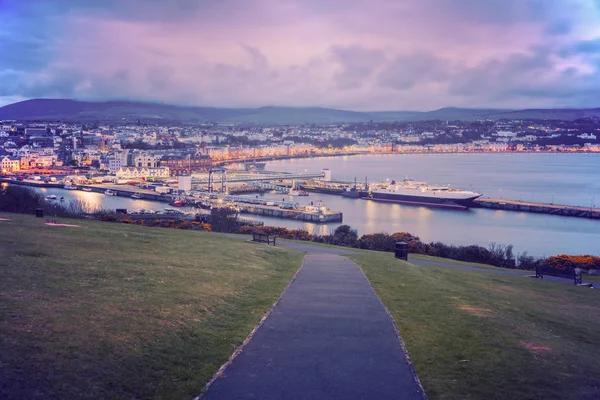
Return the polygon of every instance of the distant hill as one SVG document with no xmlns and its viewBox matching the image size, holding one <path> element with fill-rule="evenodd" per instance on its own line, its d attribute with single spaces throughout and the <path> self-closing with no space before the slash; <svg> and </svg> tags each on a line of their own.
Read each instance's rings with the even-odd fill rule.
<svg viewBox="0 0 600 400">
<path fill-rule="evenodd" d="M 189 107 L 163 104 L 126 101 L 89 102 L 64 99 L 32 99 L 0 107 L 0 120 L 41 120 L 133 122 L 140 119 L 146 122 L 151 121 L 216 122 L 270 124 L 286 124 L 295 125 L 313 123 L 319 124 L 400 121 L 445 120 L 508 119 L 573 119 L 593 116 L 600 117 L 600 108 L 590 109 L 531 109 L 517 110 L 457 108 L 449 107 L 427 112 L 404 111 L 360 112 L 316 107 L 308 108 L 279 107 L 242 108 Z"/>
</svg>

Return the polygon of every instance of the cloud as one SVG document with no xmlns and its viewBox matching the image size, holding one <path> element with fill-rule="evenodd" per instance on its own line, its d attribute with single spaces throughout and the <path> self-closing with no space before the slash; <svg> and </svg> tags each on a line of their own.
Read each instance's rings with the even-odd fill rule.
<svg viewBox="0 0 600 400">
<path fill-rule="evenodd" d="M 600 29 L 600 9 L 596 0 L 566 0 L 559 2 L 535 0 L 373 0 L 368 3 L 357 0 L 169 0 L 53 0 L 0 0 L 0 104 L 16 98 L 47 97 L 71 97 L 94 100 L 132 99 L 194 105 L 243 107 L 268 105 L 323 106 L 362 110 L 430 109 L 448 106 L 548 107 L 553 106 L 598 106 L 592 92 L 600 87 Z"/>
<path fill-rule="evenodd" d="M 368 80 L 377 69 L 387 61 L 383 51 L 376 49 L 366 49 L 360 46 L 354 45 L 352 46 L 335 46 L 331 48 L 332 57 L 341 67 L 334 77 L 334 83 L 337 88 L 341 90 L 345 90 L 358 88 L 368 81 Z"/>
</svg>

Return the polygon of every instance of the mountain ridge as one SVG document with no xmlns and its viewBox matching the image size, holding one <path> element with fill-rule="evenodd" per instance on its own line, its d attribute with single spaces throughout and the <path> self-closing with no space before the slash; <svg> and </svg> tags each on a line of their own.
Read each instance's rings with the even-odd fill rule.
<svg viewBox="0 0 600 400">
<path fill-rule="evenodd" d="M 39 120 L 84 121 L 98 120 L 111 121 L 135 121 L 139 119 L 157 121 L 208 122 L 266 124 L 295 125 L 313 123 L 324 124 L 345 123 L 438 120 L 516 119 L 573 119 L 585 117 L 600 117 L 600 108 L 567 108 L 545 109 L 536 108 L 522 109 L 504 109 L 445 107 L 430 111 L 357 111 L 318 107 L 298 107 L 266 106 L 255 108 L 228 108 L 174 105 L 159 103 L 119 100 L 97 102 L 68 99 L 30 99 L 0 107 L 0 120 Z"/>
</svg>

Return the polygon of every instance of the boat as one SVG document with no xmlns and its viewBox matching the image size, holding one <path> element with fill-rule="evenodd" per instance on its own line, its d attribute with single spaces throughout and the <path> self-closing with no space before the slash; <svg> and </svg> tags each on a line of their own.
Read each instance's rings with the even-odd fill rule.
<svg viewBox="0 0 600 400">
<path fill-rule="evenodd" d="M 244 163 L 244 167 L 245 171 L 264 171 L 265 169 L 266 163 L 264 162 L 252 162 L 248 163 Z"/>
<path fill-rule="evenodd" d="M 342 194 L 343 197 L 354 198 L 359 198 L 360 196 L 360 192 L 357 187 L 358 186 L 354 186 L 346 188 Z"/>
<path fill-rule="evenodd" d="M 185 200 L 181 200 L 177 199 L 169 203 L 169 205 L 176 207 L 182 207 L 187 205 L 187 203 Z"/>
<path fill-rule="evenodd" d="M 204 201 L 200 201 L 196 203 L 199 208 L 208 210 L 212 209 L 212 202 L 205 200 Z"/>
<path fill-rule="evenodd" d="M 154 214 L 158 213 L 158 211 L 152 210 L 147 210 L 142 208 L 136 213 L 142 215 Z"/>
<path fill-rule="evenodd" d="M 49 200 L 56 200 L 57 198 L 57 196 L 53 194 L 50 194 L 44 197 L 46 198 L 44 199 Z"/>
<path fill-rule="evenodd" d="M 64 189 L 71 190 L 76 190 L 79 188 L 76 186 L 70 185 L 66 185 L 65 184 Z"/>
<path fill-rule="evenodd" d="M 315 202 L 311 202 L 310 204 L 305 206 L 305 211 L 309 213 L 315 213 L 322 214 L 326 212 L 327 211 L 327 207 L 325 206 L 321 200 Z"/>
<path fill-rule="evenodd" d="M 64 197 L 60 197 L 60 201 L 63 202 L 65 201 L 65 198 Z"/>
<path fill-rule="evenodd" d="M 301 190 L 297 192 L 297 196 L 309 196 L 309 193 L 308 192 L 304 190 Z"/>
<path fill-rule="evenodd" d="M 83 191 L 88 192 L 92 192 L 92 189 L 88 187 L 86 187 L 82 189 Z"/>
<path fill-rule="evenodd" d="M 144 195 L 141 193 L 137 193 L 137 192 L 133 194 L 132 193 L 131 198 L 136 199 L 140 199 L 144 198 Z"/>
<path fill-rule="evenodd" d="M 171 208 L 164 208 L 165 213 L 168 214 L 175 214 L 179 215 L 184 213 L 182 211 Z"/>
<path fill-rule="evenodd" d="M 107 195 L 112 196 L 116 196 L 117 194 L 117 192 L 110 189 L 108 189 L 104 191 L 104 194 Z"/>
<path fill-rule="evenodd" d="M 475 204 L 472 202 L 482 195 L 480 193 L 458 189 L 452 189 L 447 186 L 441 186 L 429 185 L 424 182 L 416 182 L 410 179 L 406 179 L 399 182 L 393 181 L 388 185 L 375 185 L 371 189 L 367 198 L 371 200 L 432 207 L 437 207 L 461 209 L 466 209 Z"/>
</svg>

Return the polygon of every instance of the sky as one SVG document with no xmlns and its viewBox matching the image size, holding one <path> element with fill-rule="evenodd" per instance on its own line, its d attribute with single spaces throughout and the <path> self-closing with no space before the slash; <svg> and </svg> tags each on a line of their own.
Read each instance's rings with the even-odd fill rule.
<svg viewBox="0 0 600 400">
<path fill-rule="evenodd" d="M 186 105 L 230 107 L 289 106 L 302 107 L 328 107 L 361 111 L 430 110 L 448 106 L 490 108 L 600 107 L 600 0 L 107 0 L 0 0 L 0 105 L 31 98 L 68 98 L 97 101 L 123 99 Z"/>
</svg>

